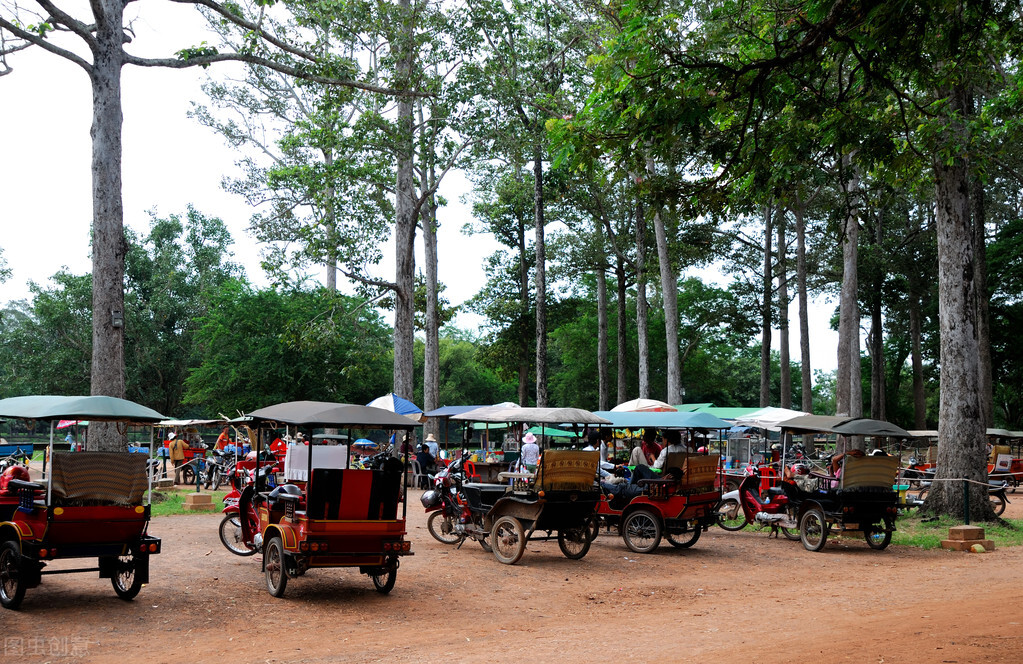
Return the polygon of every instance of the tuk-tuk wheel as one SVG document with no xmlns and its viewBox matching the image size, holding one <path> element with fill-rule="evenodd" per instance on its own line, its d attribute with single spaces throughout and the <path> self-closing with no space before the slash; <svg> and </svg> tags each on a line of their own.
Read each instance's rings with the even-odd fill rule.
<svg viewBox="0 0 1023 664">
<path fill-rule="evenodd" d="M 283 596 L 288 582 L 288 577 L 285 569 L 284 550 L 282 541 L 279 536 L 274 536 L 269 539 L 265 549 L 264 562 L 265 579 L 268 591 L 272 596 L 279 598 Z"/>
<path fill-rule="evenodd" d="M 370 574 L 371 579 L 376 590 L 382 594 L 387 594 L 393 589 L 396 580 L 397 564 L 397 560 L 391 560 L 383 567 L 378 570 L 382 573 L 374 574 Z"/>
<path fill-rule="evenodd" d="M 25 595 L 26 586 L 22 578 L 22 571 L 20 547 L 18 541 L 9 540 L 0 544 L 0 603 L 5 608 L 13 610 L 18 609 Z"/>
<path fill-rule="evenodd" d="M 876 550 L 883 550 L 889 545 L 892 537 L 891 529 L 894 525 L 890 519 L 885 519 L 882 530 L 872 526 L 864 528 L 864 533 L 865 539 L 869 547 Z"/>
<path fill-rule="evenodd" d="M 628 515 L 622 525 L 622 534 L 628 548 L 636 553 L 649 553 L 657 549 L 662 538 L 662 525 L 659 516 L 655 516 L 646 510 L 641 509 L 633 512 Z"/>
<path fill-rule="evenodd" d="M 814 507 L 805 512 L 800 520 L 800 538 L 806 550 L 815 552 L 820 551 L 824 548 L 828 536 L 829 528 L 822 510 L 818 507 Z"/>
<path fill-rule="evenodd" d="M 589 532 L 589 525 L 587 521 L 587 524 L 574 528 L 559 530 L 558 535 L 558 540 L 559 546 L 563 554 L 568 558 L 573 560 L 582 558 L 587 554 L 592 542 Z"/>
<path fill-rule="evenodd" d="M 520 560 L 525 550 L 525 534 L 521 523 L 517 518 L 510 516 L 502 516 L 495 523 L 491 532 L 491 544 L 495 557 L 501 562 L 509 565 L 514 564 Z"/>
<path fill-rule="evenodd" d="M 129 552 L 125 555 L 118 557 L 115 564 L 114 572 L 111 578 L 112 587 L 119 598 L 128 601 L 133 600 L 141 590 L 142 584 L 141 576 L 137 572 L 139 561 L 135 554 Z"/>
<path fill-rule="evenodd" d="M 703 530 L 699 524 L 690 524 L 690 528 L 686 531 L 682 533 L 676 533 L 666 532 L 665 535 L 670 544 L 677 548 L 691 548 L 699 540 Z"/>
</svg>

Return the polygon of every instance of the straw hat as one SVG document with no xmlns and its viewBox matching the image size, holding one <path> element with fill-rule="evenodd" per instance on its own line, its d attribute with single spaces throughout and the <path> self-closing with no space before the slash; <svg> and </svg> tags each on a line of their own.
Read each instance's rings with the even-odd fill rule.
<svg viewBox="0 0 1023 664">
<path fill-rule="evenodd" d="M 426 440 L 423 442 L 437 442 L 435 437 L 433 433 L 429 433 L 431 434 L 428 434 Z"/>
<path fill-rule="evenodd" d="M 523 443 L 527 444 L 536 442 L 536 438 L 534 434 L 527 432 L 522 439 Z"/>
</svg>

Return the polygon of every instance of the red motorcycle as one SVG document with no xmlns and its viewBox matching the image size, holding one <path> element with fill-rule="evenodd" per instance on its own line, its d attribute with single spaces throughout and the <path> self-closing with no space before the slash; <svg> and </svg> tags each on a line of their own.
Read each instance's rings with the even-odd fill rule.
<svg viewBox="0 0 1023 664">
<path fill-rule="evenodd" d="M 240 556 L 251 556 L 258 552 L 259 548 L 254 541 L 255 534 L 259 533 L 259 517 L 254 499 L 256 482 L 253 471 L 236 470 L 232 475 L 232 479 L 244 476 L 242 481 L 232 481 L 232 491 L 226 494 L 223 499 L 224 506 L 222 510 L 224 516 L 219 527 L 219 534 L 221 541 L 230 552 Z M 274 484 L 274 466 L 265 466 L 258 471 L 262 479 L 261 484 L 271 489 Z"/>
<path fill-rule="evenodd" d="M 779 530 L 788 540 L 799 541 L 798 514 L 799 503 L 786 493 L 783 486 L 768 488 L 765 496 L 761 491 L 761 472 L 758 466 L 752 464 L 746 468 L 746 475 L 738 490 L 724 494 L 718 508 L 719 519 L 718 525 L 727 531 L 739 531 L 748 524 L 754 524 L 761 528 L 769 526 L 773 535 L 777 537 Z M 804 475 L 805 466 L 797 463 L 793 468 L 794 472 Z"/>
<path fill-rule="evenodd" d="M 462 484 L 466 480 L 461 458 L 454 461 L 431 477 L 434 488 L 423 493 L 420 500 L 429 516 L 427 524 L 429 532 L 437 541 L 447 544 L 456 544 L 460 546 L 467 537 L 477 541 L 486 552 L 492 551 L 487 539 L 490 534 L 483 526 L 481 517 L 473 512 L 462 493 Z"/>
</svg>

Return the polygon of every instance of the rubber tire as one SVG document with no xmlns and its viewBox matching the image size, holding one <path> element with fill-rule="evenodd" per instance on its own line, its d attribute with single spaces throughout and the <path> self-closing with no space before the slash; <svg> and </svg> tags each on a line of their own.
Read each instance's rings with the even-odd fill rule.
<svg viewBox="0 0 1023 664">
<path fill-rule="evenodd" d="M 729 493 L 735 491 L 739 489 L 740 483 L 733 480 L 726 481 L 724 489 L 721 491 L 724 493 Z"/>
<path fill-rule="evenodd" d="M 476 539 L 476 540 L 480 545 L 483 550 L 488 553 L 492 553 L 493 549 L 491 545 L 488 541 L 489 535 L 485 535 Z"/>
<path fill-rule="evenodd" d="M 1006 508 L 1006 500 L 1003 496 L 996 494 L 989 494 L 989 500 L 996 516 L 1001 516 L 1004 512 Z"/>
<path fill-rule="evenodd" d="M 213 491 L 217 491 L 221 487 L 224 482 L 223 474 L 219 468 L 215 468 L 213 472 L 211 487 Z"/>
<path fill-rule="evenodd" d="M 0 544 L 0 605 L 7 609 L 16 610 L 20 607 L 26 591 L 26 585 L 22 582 L 21 575 L 22 570 L 20 546 L 18 542 L 13 540 L 8 540 Z"/>
<path fill-rule="evenodd" d="M 786 539 L 792 541 L 800 541 L 800 532 L 798 528 L 794 529 L 779 526 L 780 530 Z"/>
<path fill-rule="evenodd" d="M 587 521 L 587 537 L 591 542 L 595 540 L 599 534 L 601 521 L 600 518 L 595 515 Z"/>
<path fill-rule="evenodd" d="M 717 525 L 723 529 L 732 532 L 742 530 L 748 523 L 743 510 L 739 501 L 732 499 L 728 499 L 720 502 L 716 510 L 719 514 Z M 724 512 L 731 512 L 733 504 L 735 511 L 735 517 L 731 519 L 727 519 L 720 515 Z M 741 525 L 739 520 L 741 517 Z"/>
<path fill-rule="evenodd" d="M 924 487 L 920 489 L 917 495 L 917 501 L 925 501 L 929 491 L 929 487 Z"/>
<path fill-rule="evenodd" d="M 265 578 L 268 592 L 274 597 L 278 598 L 283 597 L 287 586 L 288 578 L 285 568 L 285 553 L 282 541 L 279 536 L 272 536 L 264 548 L 264 562 Z"/>
<path fill-rule="evenodd" d="M 241 541 L 241 530 L 240 516 L 237 514 L 226 514 L 222 520 L 219 527 L 219 532 L 220 540 L 229 551 L 236 555 L 245 557 L 255 555 L 258 550 L 255 546 L 249 545 Z"/>
<path fill-rule="evenodd" d="M 672 546 L 676 548 L 683 549 L 690 548 L 695 545 L 700 538 L 702 533 L 702 527 L 698 525 L 683 533 L 674 534 L 670 532 L 665 532 L 665 537 Z"/>
<path fill-rule="evenodd" d="M 865 541 L 871 549 L 879 550 L 883 550 L 891 543 L 892 535 L 890 529 L 893 525 L 887 518 L 884 523 L 885 529 L 883 533 L 874 530 L 872 526 L 865 528 L 864 533 Z M 880 535 L 880 539 L 875 539 L 875 535 Z"/>
<path fill-rule="evenodd" d="M 816 507 L 810 509 L 804 513 L 800 520 L 800 539 L 805 549 L 809 551 L 817 552 L 822 550 L 826 543 L 829 531 L 827 522 L 821 509 Z M 819 535 L 814 536 L 817 530 L 820 530 Z"/>
<path fill-rule="evenodd" d="M 114 572 L 111 578 L 112 587 L 119 598 L 126 601 L 131 601 L 137 596 L 143 585 L 141 578 L 136 572 L 139 564 L 139 560 L 136 554 L 129 552 L 128 554 L 117 558 Z"/>
<path fill-rule="evenodd" d="M 626 517 L 622 525 L 622 535 L 628 548 L 634 552 L 645 554 L 656 550 L 660 543 L 662 536 L 662 527 L 660 518 L 645 510 L 641 509 L 632 512 Z M 639 541 L 640 536 L 649 541 Z"/>
<path fill-rule="evenodd" d="M 429 531 L 433 538 L 442 543 L 451 545 L 457 543 L 462 537 L 453 531 L 453 518 L 442 510 L 434 511 L 429 517 L 427 525 Z M 443 529 L 446 524 L 449 528 L 446 534 Z"/>
<path fill-rule="evenodd" d="M 520 560 L 525 550 L 526 541 L 523 526 L 517 518 L 510 516 L 502 516 L 495 522 L 491 532 L 490 545 L 493 550 L 493 554 L 501 563 L 510 565 L 514 564 Z"/>
<path fill-rule="evenodd" d="M 375 590 L 382 594 L 386 594 L 390 593 L 394 586 L 396 581 L 397 565 L 393 563 L 386 567 L 383 574 L 370 574 Z"/>
<path fill-rule="evenodd" d="M 180 473 L 183 485 L 195 485 L 195 472 L 193 466 L 185 464 L 181 468 Z"/>
<path fill-rule="evenodd" d="M 558 531 L 558 541 L 559 547 L 564 555 L 568 558 L 574 560 L 582 559 L 589 551 L 592 541 L 589 535 L 589 523 L 577 528 Z"/>
</svg>

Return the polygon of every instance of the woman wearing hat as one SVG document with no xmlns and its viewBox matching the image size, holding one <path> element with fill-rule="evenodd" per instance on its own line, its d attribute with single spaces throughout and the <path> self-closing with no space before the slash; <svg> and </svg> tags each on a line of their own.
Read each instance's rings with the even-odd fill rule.
<svg viewBox="0 0 1023 664">
<path fill-rule="evenodd" d="M 522 438 L 522 445 L 520 451 L 520 461 L 524 468 L 529 472 L 535 472 L 537 466 L 539 461 L 540 449 L 536 441 L 536 436 L 528 431 Z"/>
<path fill-rule="evenodd" d="M 439 446 L 433 433 L 429 433 L 424 443 L 428 446 L 430 454 L 436 459 L 440 458 Z"/>
</svg>

